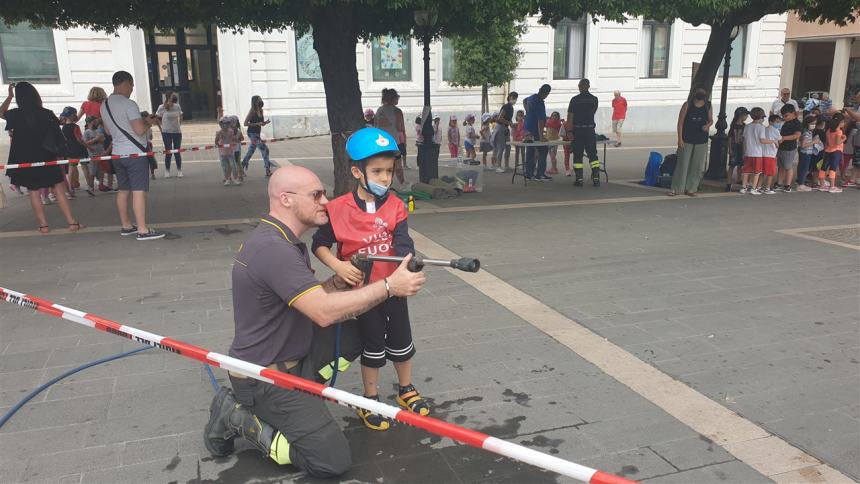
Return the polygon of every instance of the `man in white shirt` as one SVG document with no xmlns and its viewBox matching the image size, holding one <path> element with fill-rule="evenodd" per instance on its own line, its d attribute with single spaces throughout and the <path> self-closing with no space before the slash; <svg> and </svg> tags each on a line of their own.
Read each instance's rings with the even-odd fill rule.
<svg viewBox="0 0 860 484">
<path fill-rule="evenodd" d="M 781 111 L 782 106 L 786 104 L 792 104 L 795 108 L 796 111 L 800 111 L 800 108 L 798 104 L 795 100 L 791 98 L 791 92 L 788 87 L 781 88 L 779 97 L 773 101 L 769 115 L 773 115 L 774 114 L 779 115 Z"/>
<path fill-rule="evenodd" d="M 153 124 L 153 116 L 143 119 L 137 104 L 129 98 L 135 86 L 131 74 L 125 71 L 117 71 L 111 79 L 115 90 L 103 103 L 100 110 L 105 130 L 113 137 L 113 149 L 112 154 L 122 156 L 146 152 L 147 138 L 146 134 Z M 146 193 L 149 188 L 149 176 L 148 161 L 146 157 L 124 157 L 112 160 L 118 183 L 117 206 L 122 226 L 121 232 L 123 236 L 136 235 L 138 241 L 161 239 L 165 234 L 148 228 L 145 221 L 145 211 Z M 132 199 L 132 205 L 136 225 L 131 223 L 128 208 L 130 194 Z"/>
</svg>

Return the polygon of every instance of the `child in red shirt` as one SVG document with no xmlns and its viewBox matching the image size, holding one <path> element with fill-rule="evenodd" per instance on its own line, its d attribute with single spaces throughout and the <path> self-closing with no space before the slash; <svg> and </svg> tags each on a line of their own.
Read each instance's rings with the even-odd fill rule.
<svg viewBox="0 0 860 484">
<path fill-rule="evenodd" d="M 400 199 L 391 195 L 389 190 L 394 174 L 394 164 L 399 152 L 396 141 L 386 132 L 377 128 L 364 128 L 353 134 L 347 142 L 346 149 L 352 163 L 351 173 L 358 181 L 356 189 L 327 203 L 329 222 L 318 230 L 313 237 L 312 251 L 319 259 L 353 287 L 387 278 L 398 268 L 396 263 L 375 262 L 365 274 L 349 262 L 354 254 L 405 256 L 414 253 L 414 244 L 408 232 L 407 219 L 408 213 Z M 412 339 L 406 298 L 392 297 L 356 318 L 362 342 L 361 368 L 365 398 L 378 400 L 379 369 L 389 360 L 393 361 L 399 382 L 397 403 L 408 410 L 423 415 L 429 414 L 430 406 L 421 396 L 412 383 L 412 358 L 416 352 Z M 386 430 L 391 426 L 387 418 L 359 408 L 357 413 L 367 427 L 376 430 Z M 335 256 L 330 249 L 335 243 L 338 247 Z"/>
</svg>

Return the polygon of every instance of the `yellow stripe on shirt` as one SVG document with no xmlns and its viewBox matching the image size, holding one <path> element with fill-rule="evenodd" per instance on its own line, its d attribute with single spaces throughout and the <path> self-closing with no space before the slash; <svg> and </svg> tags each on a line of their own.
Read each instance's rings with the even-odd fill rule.
<svg viewBox="0 0 860 484">
<path fill-rule="evenodd" d="M 293 303 L 301 297 L 314 290 L 322 287 L 322 286 L 318 284 L 310 287 L 297 295 L 288 302 L 288 307 L 292 307 Z"/>
</svg>

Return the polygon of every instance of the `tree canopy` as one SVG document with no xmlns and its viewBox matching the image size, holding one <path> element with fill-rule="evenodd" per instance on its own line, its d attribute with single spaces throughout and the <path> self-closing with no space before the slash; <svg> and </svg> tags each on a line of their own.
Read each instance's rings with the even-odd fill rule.
<svg viewBox="0 0 860 484">
<path fill-rule="evenodd" d="M 450 82 L 452 86 L 482 87 L 482 112 L 488 112 L 487 90 L 489 86 L 499 86 L 509 82 L 513 79 L 522 54 L 519 44 L 519 37 L 527 30 L 523 21 L 507 22 L 492 22 L 488 30 L 476 36 L 456 36 L 452 38 L 454 53 L 454 72 Z"/>
</svg>

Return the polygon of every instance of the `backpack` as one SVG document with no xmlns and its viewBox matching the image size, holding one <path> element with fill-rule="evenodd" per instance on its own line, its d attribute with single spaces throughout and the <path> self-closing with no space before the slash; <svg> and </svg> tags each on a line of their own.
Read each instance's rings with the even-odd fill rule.
<svg viewBox="0 0 860 484">
<path fill-rule="evenodd" d="M 660 167 L 660 174 L 663 175 L 663 174 L 672 175 L 674 174 L 675 168 L 677 161 L 677 154 L 670 154 L 665 157 L 661 166 Z"/>
<path fill-rule="evenodd" d="M 650 186 L 656 186 L 658 177 L 660 174 L 660 168 L 663 161 L 663 156 L 657 152 L 651 152 L 646 166 L 643 184 Z"/>
</svg>

